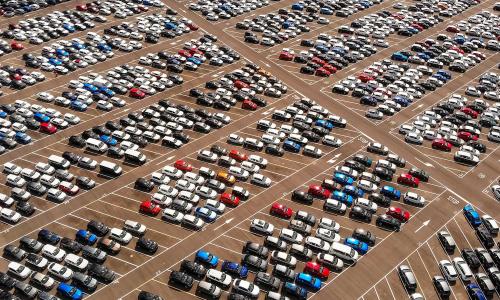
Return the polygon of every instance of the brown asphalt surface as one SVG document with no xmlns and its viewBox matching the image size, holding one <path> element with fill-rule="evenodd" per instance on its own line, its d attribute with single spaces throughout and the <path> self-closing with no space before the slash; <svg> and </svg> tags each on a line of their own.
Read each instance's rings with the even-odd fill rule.
<svg viewBox="0 0 500 300">
<path fill-rule="evenodd" d="M 388 235 L 382 246 L 375 248 L 354 267 L 349 268 L 315 295 L 315 299 L 355 299 L 361 296 L 417 248 L 440 228 L 462 208 L 449 201 L 449 197 L 468 201 L 482 211 L 499 220 L 500 214 L 498 203 L 487 197 L 481 192 L 488 184 L 476 174 L 487 173 L 491 181 L 499 172 L 499 150 L 495 151 L 474 170 L 461 179 L 453 175 L 446 169 L 439 165 L 430 168 L 422 163 L 429 158 L 388 133 L 394 126 L 384 121 L 376 127 L 369 121 L 329 97 L 330 92 L 320 92 L 324 88 L 356 72 L 351 68 L 362 69 L 375 61 L 387 57 L 393 52 L 441 32 L 451 21 L 459 21 L 492 6 L 495 2 L 490 0 L 475 6 L 465 12 L 415 36 L 404 40 L 373 56 L 333 75 L 328 81 L 319 81 L 311 86 L 291 74 L 266 56 L 274 53 L 277 57 L 280 47 L 285 48 L 291 41 L 258 54 L 247 44 L 225 32 L 225 28 L 233 28 L 236 22 L 245 16 L 213 24 L 185 8 L 184 3 L 169 1 L 168 5 L 183 15 L 191 19 L 203 29 L 218 36 L 219 40 L 237 51 L 244 58 L 262 66 L 284 82 L 292 90 L 298 91 L 303 95 L 315 100 L 324 107 L 348 120 L 348 128 L 360 131 L 366 139 L 378 141 L 406 158 L 409 163 L 429 171 L 432 178 L 447 189 L 436 201 L 427 206 L 407 224 L 402 232 Z M 226 213 L 214 224 L 207 226 L 205 231 L 192 233 L 131 271 L 127 272 L 114 284 L 98 291 L 87 298 L 98 299 L 116 299 L 141 286 L 157 274 L 175 265 L 186 256 L 230 230 L 233 223 L 219 226 L 229 219 L 244 220 L 266 207 L 284 193 L 288 193 L 307 178 L 313 178 L 324 170 L 326 162 L 332 158 L 334 154 L 329 154 L 268 189 L 248 205 L 234 209 Z M 0 246 L 10 243 L 82 207 L 135 180 L 150 173 L 169 156 L 175 155 L 176 159 L 184 157 L 235 131 L 259 120 L 262 116 L 260 111 L 246 116 L 211 134 L 203 136 L 179 149 L 154 158 L 147 165 L 139 167 L 117 179 L 109 181 L 82 195 L 75 197 L 67 204 L 54 207 L 48 211 L 37 214 L 22 226 L 16 226 L 0 234 Z M 191 88 L 212 79 L 213 72 L 194 79 L 188 83 L 133 103 L 111 113 L 98 116 L 90 122 L 80 124 L 43 139 L 0 156 L 1 164 L 57 142 L 110 119 L 115 119 Z M 419 101 L 425 105 L 416 110 L 406 110 L 394 116 L 397 124 L 443 99 L 447 94 L 459 88 L 491 66 L 500 62 L 500 54 L 494 54 L 479 65 L 435 92 L 430 93 Z M 66 83 L 87 71 L 83 69 L 0 98 L 0 103 L 10 103 Z M 101 72 L 114 66 L 129 62 L 149 52 L 155 52 L 165 48 L 165 43 L 159 43 L 90 67 L 95 72 Z M 306 34 L 295 39 L 310 38 L 324 31 L 346 24 L 359 17 L 392 5 L 395 1 L 386 1 L 364 11 Z M 363 144 L 358 140 L 343 146 L 338 162 L 350 156 Z M 263 14 L 289 5 L 291 1 L 283 1 L 252 13 Z M 184 41 L 199 34 L 195 32 L 175 39 Z M 74 1 L 55 7 L 59 10 L 75 5 Z M 234 64 L 215 70 L 229 72 L 235 68 Z M 190 299 L 188 294 L 176 294 L 175 299 Z M 2 27 L 15 20 L 22 19 L 17 17 L 8 21 L 0 20 Z M 432 220 L 427 227 L 417 231 L 425 220 Z M 32 14 L 39 15 L 49 12 L 50 8 Z M 273 103 L 270 107 L 281 108 L 283 103 Z"/>
</svg>

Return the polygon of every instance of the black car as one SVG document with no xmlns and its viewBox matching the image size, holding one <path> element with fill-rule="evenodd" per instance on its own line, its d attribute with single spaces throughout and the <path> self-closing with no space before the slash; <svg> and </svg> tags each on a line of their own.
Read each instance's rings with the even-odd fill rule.
<svg viewBox="0 0 500 300">
<path fill-rule="evenodd" d="M 69 161 L 72 164 L 77 164 L 78 162 L 81 158 L 81 156 L 75 153 L 67 151 L 65 151 L 64 153 L 63 151 L 62 157 Z"/>
<path fill-rule="evenodd" d="M 81 148 L 82 148 L 86 146 L 86 142 L 85 139 L 80 136 L 71 136 L 69 139 L 69 144 L 76 147 Z"/>
<path fill-rule="evenodd" d="M 187 260 L 183 260 L 180 267 L 180 270 L 193 276 L 198 279 L 203 279 L 207 273 L 207 269 L 201 264 L 196 262 L 194 262 Z"/>
<path fill-rule="evenodd" d="M 361 154 L 356 154 L 352 159 L 352 160 L 362 164 L 366 167 L 370 167 L 372 163 L 372 161 L 368 156 Z"/>
<path fill-rule="evenodd" d="M 349 217 L 355 219 L 363 221 L 368 223 L 371 222 L 372 217 L 372 213 L 371 213 L 366 209 L 363 207 L 356 205 L 352 207 L 349 213 Z"/>
<path fill-rule="evenodd" d="M 265 153 L 275 156 L 282 157 L 284 154 L 284 150 L 278 146 L 276 145 L 268 145 L 265 149 Z"/>
<path fill-rule="evenodd" d="M 376 225 L 382 228 L 383 228 L 394 231 L 398 231 L 400 230 L 401 222 L 393 217 L 388 215 L 383 214 L 385 215 L 380 215 L 378 216 L 376 221 Z"/>
<path fill-rule="evenodd" d="M 413 167 L 407 172 L 411 175 L 419 179 L 419 180 L 424 182 L 428 182 L 429 178 L 429 177 L 428 173 L 423 170 L 419 169 L 415 167 Z"/>
<path fill-rule="evenodd" d="M 27 118 L 25 121 L 25 125 L 26 125 L 28 129 L 34 130 L 38 130 L 40 126 L 40 122 L 37 121 L 33 118 Z"/>
<path fill-rule="evenodd" d="M 179 140 L 184 144 L 188 143 L 190 140 L 191 139 L 190 136 L 183 132 L 174 132 L 172 135 L 174 138 Z"/>
<path fill-rule="evenodd" d="M 61 240 L 60 247 L 64 250 L 68 252 L 76 254 L 77 253 L 79 253 L 82 249 L 83 245 L 78 242 L 67 237 L 63 237 Z"/>
<path fill-rule="evenodd" d="M 220 156 L 226 156 L 228 154 L 228 150 L 218 145 L 215 145 L 215 144 L 211 146 L 210 151 Z"/>
<path fill-rule="evenodd" d="M 481 263 L 479 259 L 474 250 L 468 248 L 464 248 L 463 250 L 462 248 L 461 254 L 464 259 L 469 266 L 472 270 L 477 270 L 481 265 Z"/>
<path fill-rule="evenodd" d="M 374 246 L 376 242 L 376 236 L 371 232 L 367 230 L 361 228 L 357 228 L 353 231 L 352 236 L 352 237 L 357 239 L 368 244 L 370 246 Z"/>
<path fill-rule="evenodd" d="M 15 280 L 8 275 L 2 272 L 0 272 L 0 287 L 4 288 L 7 290 L 11 290 L 14 286 L 16 282 L 16 280 Z M 2 298 L 2 294 L 0 294 L 0 299 L 10 299 L 8 298 Z"/>
<path fill-rule="evenodd" d="M 349 159 L 344 161 L 344 166 L 350 167 L 351 168 L 359 172 L 364 172 L 366 169 L 365 165 L 357 161 L 352 159 Z"/>
<path fill-rule="evenodd" d="M 88 177 L 84 176 L 78 176 L 75 181 L 77 186 L 83 189 L 88 190 L 89 190 L 95 187 L 95 182 Z"/>
<path fill-rule="evenodd" d="M 47 192 L 47 188 L 43 185 L 38 182 L 34 182 L 30 181 L 26 186 L 26 190 L 33 195 L 38 196 L 42 196 Z"/>
<path fill-rule="evenodd" d="M 135 181 L 134 188 L 139 190 L 147 192 L 151 192 L 153 190 L 154 186 L 154 184 L 150 181 L 146 179 L 141 177 L 142 178 L 139 178 Z"/>
<path fill-rule="evenodd" d="M 157 295 L 150 292 L 144 291 L 145 290 L 139 292 L 137 300 L 163 300 L 165 299 Z"/>
<path fill-rule="evenodd" d="M 87 292 L 91 293 L 95 291 L 96 290 L 98 286 L 98 282 L 91 277 L 91 276 L 78 272 L 74 272 L 72 278 L 73 283 L 78 287 L 82 289 Z"/>
<path fill-rule="evenodd" d="M 23 260 L 26 256 L 27 255 L 26 251 L 23 250 L 11 244 L 7 245 L 6 245 L 3 250 L 4 255 L 17 261 L 19 261 Z"/>
<path fill-rule="evenodd" d="M 26 216 L 30 216 L 34 214 L 36 210 L 32 204 L 28 202 L 21 201 L 17 201 L 19 202 L 16 202 L 16 211 L 20 213 L 21 215 Z"/>
<path fill-rule="evenodd" d="M 385 207 L 389 207 L 392 201 L 391 199 L 386 196 L 379 193 L 373 193 L 368 196 L 368 200 L 372 201 L 380 206 Z"/>
<path fill-rule="evenodd" d="M 381 167 L 377 167 L 373 169 L 373 174 L 379 177 L 383 180 L 390 181 L 392 181 L 393 177 L 393 173 L 391 170 Z"/>
<path fill-rule="evenodd" d="M 255 277 L 254 282 L 256 285 L 266 290 L 277 291 L 278 291 L 281 284 L 281 282 L 278 278 L 271 276 L 271 275 L 264 272 L 258 272 Z"/>
<path fill-rule="evenodd" d="M 96 220 L 91 220 L 87 225 L 87 230 L 91 231 L 91 232 L 100 237 L 101 237 L 107 234 L 110 230 L 108 226 L 101 222 Z"/>
<path fill-rule="evenodd" d="M 242 252 L 246 254 L 251 254 L 260 257 L 266 260 L 269 254 L 269 250 L 268 248 L 257 243 L 251 241 L 247 241 L 247 242 L 244 246 Z"/>
<path fill-rule="evenodd" d="M 451 289 L 446 279 L 445 279 L 441 276 L 434 276 L 432 280 L 432 281 L 437 292 L 441 299 L 448 299 L 451 294 Z"/>
<path fill-rule="evenodd" d="M 136 244 L 136 249 L 139 251 L 144 252 L 150 254 L 155 254 L 158 248 L 158 243 L 150 239 L 149 239 L 142 237 L 140 238 L 139 238 Z"/>
<path fill-rule="evenodd" d="M 492 248 L 495 244 L 495 243 L 488 229 L 482 224 L 476 228 L 476 234 L 478 237 L 483 246 L 488 249 Z"/>
<path fill-rule="evenodd" d="M 88 271 L 88 275 L 92 276 L 93 277 L 102 282 L 109 283 L 113 281 L 115 277 L 115 273 L 107 268 L 106 266 L 98 264 L 92 263 L 89 268 Z"/>
<path fill-rule="evenodd" d="M 296 190 L 294 191 L 293 192 L 291 198 L 294 201 L 296 201 L 304 203 L 311 205 L 312 204 L 314 200 L 313 196 L 303 191 Z"/>
<path fill-rule="evenodd" d="M 54 245 L 58 244 L 61 239 L 61 237 L 55 233 L 46 229 L 43 229 L 38 232 L 38 239 L 43 242 L 46 243 Z"/>
<path fill-rule="evenodd" d="M 40 252 L 43 246 L 43 244 L 36 240 L 28 237 L 22 237 L 20 240 L 20 246 L 23 250 L 24 249 L 29 252 L 36 253 Z"/>
<path fill-rule="evenodd" d="M 122 149 L 113 146 L 108 148 L 107 155 L 110 157 L 119 158 L 123 158 L 124 156 L 124 151 Z"/>
<path fill-rule="evenodd" d="M 451 254 L 455 251 L 456 245 L 456 244 L 453 238 L 447 231 L 443 230 L 437 233 L 437 235 L 438 239 L 447 253 Z"/>
<path fill-rule="evenodd" d="M 242 263 L 249 268 L 252 269 L 260 271 L 266 271 L 267 269 L 267 265 L 268 265 L 267 261 L 257 256 L 249 254 L 245 254 L 242 259 Z"/>
<path fill-rule="evenodd" d="M 486 149 L 486 145 L 480 142 L 471 140 L 466 144 L 468 145 L 479 151 L 481 153 L 485 153 L 487 148 Z"/>
<path fill-rule="evenodd" d="M 183 272 L 176 271 L 172 271 L 170 274 L 169 280 L 169 284 L 173 284 L 177 286 L 179 286 L 187 290 L 192 288 L 193 284 L 193 277 Z"/>
</svg>

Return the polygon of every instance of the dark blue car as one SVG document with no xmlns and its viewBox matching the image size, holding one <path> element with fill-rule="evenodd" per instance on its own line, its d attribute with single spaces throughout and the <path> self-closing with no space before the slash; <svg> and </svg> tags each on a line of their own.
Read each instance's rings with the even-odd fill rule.
<svg viewBox="0 0 500 300">
<path fill-rule="evenodd" d="M 61 237 L 55 233 L 46 229 L 43 229 L 38 232 L 38 238 L 44 242 L 52 244 L 56 244 L 60 242 Z"/>
<path fill-rule="evenodd" d="M 287 140 L 284 141 L 283 146 L 282 146 L 284 150 L 291 152 L 296 153 L 300 152 L 301 148 L 301 147 L 299 144 L 287 139 Z"/>
<path fill-rule="evenodd" d="M 65 298 L 73 300 L 79 300 L 83 298 L 83 294 L 82 291 L 75 287 L 65 283 L 60 283 L 57 288 L 57 292 Z"/>
<path fill-rule="evenodd" d="M 307 299 L 307 290 L 295 284 L 290 282 L 286 282 L 283 287 L 283 292 L 287 295 L 289 295 L 295 298 L 303 300 Z"/>
<path fill-rule="evenodd" d="M 29 144 L 32 140 L 30 136 L 25 133 L 21 132 L 16 132 L 15 136 L 14 137 L 15 141 L 21 144 Z"/>
<path fill-rule="evenodd" d="M 354 198 L 358 198 L 363 197 L 364 193 L 364 191 L 352 185 L 347 185 L 343 187 L 342 192 L 346 193 L 346 194 L 351 196 Z"/>
<path fill-rule="evenodd" d="M 401 192 L 393 187 L 391 186 L 386 186 L 383 186 L 381 190 L 381 194 L 388 197 L 393 200 L 399 200 L 401 196 Z"/>
<path fill-rule="evenodd" d="M 87 105 L 79 101 L 72 101 L 70 105 L 70 109 L 71 108 L 77 111 L 86 111 L 87 109 Z"/>
<path fill-rule="evenodd" d="M 94 245 L 97 240 L 97 236 L 94 234 L 86 230 L 81 229 L 76 232 L 76 240 L 83 244 L 90 245 Z"/>
<path fill-rule="evenodd" d="M 243 279 L 247 278 L 249 272 L 247 267 L 234 262 L 226 261 L 222 262 L 222 266 L 221 270 L 226 273 L 230 274 L 239 278 Z"/>
</svg>

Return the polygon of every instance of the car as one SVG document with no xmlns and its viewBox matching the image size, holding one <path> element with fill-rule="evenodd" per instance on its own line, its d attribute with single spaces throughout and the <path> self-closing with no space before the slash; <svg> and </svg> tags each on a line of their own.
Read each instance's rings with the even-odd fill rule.
<svg viewBox="0 0 500 300">
<path fill-rule="evenodd" d="M 468 296 L 472 299 L 476 299 L 480 300 L 487 299 L 480 287 L 480 286 L 474 283 L 471 283 L 466 285 L 466 289 Z"/>
<path fill-rule="evenodd" d="M 221 266 L 221 271 L 230 274 L 239 278 L 243 279 L 247 278 L 248 274 L 248 268 L 237 263 L 229 261 L 224 261 Z"/>
<path fill-rule="evenodd" d="M 279 251 L 272 251 L 270 261 L 275 264 L 282 264 L 293 268 L 295 267 L 297 263 L 297 259 L 293 256 L 285 252 Z"/>
<path fill-rule="evenodd" d="M 320 290 L 321 286 L 321 281 L 317 278 L 309 274 L 305 273 L 298 273 L 296 276 L 296 281 L 295 279 L 296 284 L 303 286 L 307 289 L 316 292 Z"/>
<path fill-rule="evenodd" d="M 244 254 L 242 260 L 242 264 L 246 266 L 250 269 L 256 270 L 259 271 L 266 271 L 268 265 L 267 261 L 257 256 L 250 254 Z"/>
<path fill-rule="evenodd" d="M 260 292 L 260 290 L 258 286 L 252 283 L 242 279 L 235 279 L 233 283 L 233 290 L 237 293 L 252 298 L 257 298 Z"/>
<path fill-rule="evenodd" d="M 397 182 L 400 184 L 409 186 L 415 188 L 417 188 L 420 182 L 420 180 L 412 175 L 407 173 L 403 173 L 397 178 Z"/>
<path fill-rule="evenodd" d="M 376 142 L 372 142 L 368 144 L 367 149 L 368 152 L 377 154 L 385 156 L 388 155 L 389 152 L 387 147 L 379 143 Z"/>
<path fill-rule="evenodd" d="M 478 213 L 471 204 L 468 204 L 464 206 L 463 211 L 464 214 L 469 223 L 474 227 L 479 227 L 482 223 L 480 217 Z"/>
<path fill-rule="evenodd" d="M 434 276 L 432 279 L 433 284 L 438 294 L 441 298 L 442 299 L 447 299 L 451 294 L 451 288 L 447 281 L 441 276 Z"/>
<path fill-rule="evenodd" d="M 274 230 L 274 225 L 260 219 L 253 219 L 250 225 L 250 230 L 261 234 L 268 235 L 272 235 Z"/>
<path fill-rule="evenodd" d="M 91 245 L 95 244 L 97 240 L 97 236 L 89 231 L 81 229 L 77 231 L 76 234 L 75 240 L 83 244 L 87 245 Z"/>
<path fill-rule="evenodd" d="M 58 244 L 61 239 L 61 237 L 55 233 L 46 229 L 41 229 L 38 233 L 38 239 L 44 243 L 48 243 L 49 244 L 54 245 Z"/>
<path fill-rule="evenodd" d="M 426 199 L 421 196 L 413 192 L 406 192 L 403 197 L 404 203 L 405 203 L 417 206 L 422 207 L 425 205 Z"/>
<path fill-rule="evenodd" d="M 285 219 L 290 219 L 293 214 L 293 210 L 284 205 L 276 202 L 274 203 L 273 203 L 270 209 L 270 214 L 272 214 Z"/>
<path fill-rule="evenodd" d="M 414 293 L 417 288 L 417 283 L 416 278 L 413 272 L 409 266 L 405 265 L 402 265 L 398 266 L 398 274 L 405 288 L 409 293 Z"/>
<path fill-rule="evenodd" d="M 195 259 L 199 262 L 208 265 L 213 268 L 217 266 L 219 261 L 219 258 L 209 252 L 203 250 L 199 250 L 196 252 Z"/>
<path fill-rule="evenodd" d="M 63 282 L 60 282 L 57 288 L 57 292 L 64 297 L 74 300 L 79 300 L 83 298 L 83 292 L 77 288 Z"/>
<path fill-rule="evenodd" d="M 379 227 L 393 231 L 399 231 L 401 226 L 401 222 L 397 219 L 393 217 L 386 214 L 382 215 L 379 215 L 376 220 L 375 224 Z"/>
<path fill-rule="evenodd" d="M 367 253 L 369 248 L 369 247 L 367 244 L 352 237 L 348 237 L 344 240 L 344 244 L 348 246 L 349 246 L 363 255 Z"/>
<path fill-rule="evenodd" d="M 395 188 L 391 186 L 386 185 L 384 186 L 383 186 L 380 192 L 381 194 L 390 198 L 393 200 L 399 200 L 401 197 L 401 192 Z"/>
</svg>

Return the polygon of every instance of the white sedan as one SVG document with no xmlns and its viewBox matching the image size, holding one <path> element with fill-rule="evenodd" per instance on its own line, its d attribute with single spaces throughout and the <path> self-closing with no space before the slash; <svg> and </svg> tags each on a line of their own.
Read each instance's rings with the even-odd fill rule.
<svg viewBox="0 0 500 300">
<path fill-rule="evenodd" d="M 272 235 L 274 231 L 274 225 L 267 222 L 263 220 L 259 219 L 253 219 L 250 225 L 250 229 L 253 231 L 263 234 L 268 235 Z"/>
</svg>

